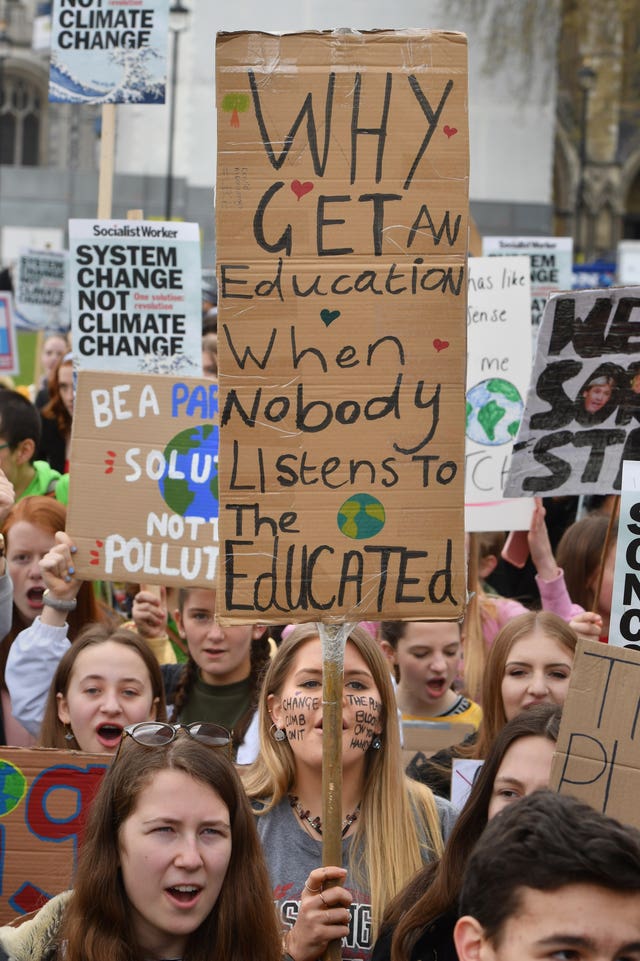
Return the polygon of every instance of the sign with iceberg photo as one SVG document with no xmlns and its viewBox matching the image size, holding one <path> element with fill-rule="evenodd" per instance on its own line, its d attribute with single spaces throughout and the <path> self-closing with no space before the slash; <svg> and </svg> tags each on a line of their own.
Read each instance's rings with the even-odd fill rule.
<svg viewBox="0 0 640 961">
<path fill-rule="evenodd" d="M 115 103 L 164 103 L 167 70 L 168 0 L 54 0 L 52 21 L 49 96 L 51 102 L 100 104 Z"/>
</svg>

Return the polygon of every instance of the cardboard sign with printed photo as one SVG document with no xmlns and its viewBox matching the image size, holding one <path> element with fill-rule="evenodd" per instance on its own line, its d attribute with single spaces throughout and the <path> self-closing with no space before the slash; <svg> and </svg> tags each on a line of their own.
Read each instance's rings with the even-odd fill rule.
<svg viewBox="0 0 640 961">
<path fill-rule="evenodd" d="M 468 188 L 467 48 L 463 34 L 410 30 L 398 31 L 219 35 L 217 46 L 218 169 L 217 181 L 218 325 L 221 397 L 221 543 L 224 556 L 218 602 L 222 622 L 263 621 L 269 623 L 425 617 L 459 619 L 466 603 L 463 528 L 464 397 Z"/>
<path fill-rule="evenodd" d="M 67 530 L 78 549 L 74 564 L 81 578 L 215 588 L 218 547 L 218 387 L 211 381 L 175 378 L 164 375 L 118 374 L 80 370 L 72 435 L 72 450 Z"/>
<path fill-rule="evenodd" d="M 502 490 L 511 458 L 513 444 L 524 410 L 524 403 L 531 376 L 530 324 L 529 311 L 531 292 L 528 257 L 472 257 L 469 261 L 469 283 L 467 319 L 466 465 L 465 480 L 465 530 L 472 532 L 503 530 L 528 530 L 533 508 L 532 498 L 503 498 Z"/>
<path fill-rule="evenodd" d="M 79 369 L 110 370 L 196 376 L 202 374 L 201 333 L 201 257 L 198 225 L 194 223 L 162 223 L 149 221 L 71 220 L 69 226 L 71 269 L 71 309 L 74 364 Z"/>
<path fill-rule="evenodd" d="M 640 703 L 640 651 L 580 639 L 577 647 L 568 695 L 563 710 L 559 736 L 553 760 L 550 781 L 550 789 L 577 797 L 601 812 L 640 828 L 640 759 L 637 734 L 638 710 Z"/>
<path fill-rule="evenodd" d="M 611 288 L 604 290 L 587 290 L 551 297 L 546 306 L 524 415 L 515 444 L 505 491 L 506 496 L 536 495 L 547 496 L 605 494 L 620 491 L 623 460 L 640 460 L 640 297 L 638 288 Z"/>
</svg>

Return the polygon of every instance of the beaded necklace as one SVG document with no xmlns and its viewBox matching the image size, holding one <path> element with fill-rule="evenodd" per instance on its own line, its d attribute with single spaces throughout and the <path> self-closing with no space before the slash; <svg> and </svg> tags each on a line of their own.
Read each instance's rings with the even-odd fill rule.
<svg viewBox="0 0 640 961">
<path fill-rule="evenodd" d="M 309 824 L 313 830 L 322 836 L 322 824 L 320 816 L 312 818 L 309 810 L 305 810 L 300 803 L 298 797 L 293 795 L 289 794 L 288 799 L 291 806 L 295 811 L 301 820 Z M 352 824 L 356 821 L 359 815 L 361 805 L 359 802 L 356 808 L 352 813 L 346 815 L 342 826 L 341 837 L 344 837 Z"/>
</svg>

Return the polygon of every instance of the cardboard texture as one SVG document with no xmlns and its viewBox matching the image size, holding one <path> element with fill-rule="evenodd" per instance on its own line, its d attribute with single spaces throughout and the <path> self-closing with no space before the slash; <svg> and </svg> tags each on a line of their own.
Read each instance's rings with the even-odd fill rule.
<svg viewBox="0 0 640 961">
<path fill-rule="evenodd" d="M 505 499 L 502 495 L 503 483 L 510 463 L 513 444 L 524 409 L 524 401 L 531 377 L 531 364 L 529 307 L 531 294 L 529 258 L 525 257 L 472 257 L 469 261 L 469 286 L 467 316 L 467 387 L 465 499 L 465 530 L 472 532 L 529 529 L 533 505 L 532 498 Z"/>
<path fill-rule="evenodd" d="M 558 741 L 552 764 L 550 787 L 560 793 L 573 795 L 602 812 L 640 828 L 640 753 L 638 749 L 638 713 L 640 705 L 640 651 L 581 640 L 578 644 L 567 699 L 564 706 Z"/>
<path fill-rule="evenodd" d="M 0 842 L 2 854 L 0 858 L 0 924 L 4 924 L 39 907 L 52 896 L 72 887 L 77 861 L 78 848 L 88 809 L 111 759 L 101 755 L 45 749 L 23 749 L 2 746 L 0 750 Z"/>
<path fill-rule="evenodd" d="M 608 639 L 609 644 L 625 647 L 630 644 L 640 644 L 640 464 L 636 461 L 625 461 L 623 465 L 623 479 L 619 506 L 618 533 L 615 545 L 615 567 Z"/>
<path fill-rule="evenodd" d="M 640 290 L 631 287 L 600 290 L 586 290 L 552 297 L 545 308 L 524 415 L 516 441 L 504 492 L 507 497 L 536 494 L 543 496 L 606 494 L 621 490 L 622 460 L 640 460 L 640 362 L 638 358 L 638 338 L 640 334 Z"/>
<path fill-rule="evenodd" d="M 214 382 L 157 375 L 122 375 L 80 370 L 73 427 L 69 507 L 67 529 L 78 549 L 74 565 L 82 578 L 214 588 L 218 550 L 217 537 L 218 515 L 218 387 Z"/>
<path fill-rule="evenodd" d="M 465 329 L 468 204 L 467 39 L 460 34 L 417 31 L 306 33 L 279 36 L 257 33 L 220 34 L 217 43 L 218 170 L 217 177 L 217 227 L 221 409 L 221 542 L 224 554 L 217 604 L 223 624 L 259 620 L 268 623 L 428 617 L 457 620 L 464 611 L 463 502 Z"/>
</svg>

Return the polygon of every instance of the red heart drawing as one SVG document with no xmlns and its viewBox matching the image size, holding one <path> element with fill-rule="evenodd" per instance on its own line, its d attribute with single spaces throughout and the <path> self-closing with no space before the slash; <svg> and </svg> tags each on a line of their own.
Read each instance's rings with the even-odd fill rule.
<svg viewBox="0 0 640 961">
<path fill-rule="evenodd" d="M 314 189 L 314 184 L 311 182 L 301 182 L 296 179 L 291 184 L 291 188 L 298 200 L 306 194 Z"/>
<path fill-rule="evenodd" d="M 458 132 L 457 128 L 446 125 L 442 128 L 444 133 L 449 139 L 453 136 Z"/>
<path fill-rule="evenodd" d="M 433 340 L 433 345 L 437 352 L 439 352 L 449 347 L 449 341 L 443 341 L 438 338 Z"/>
</svg>

